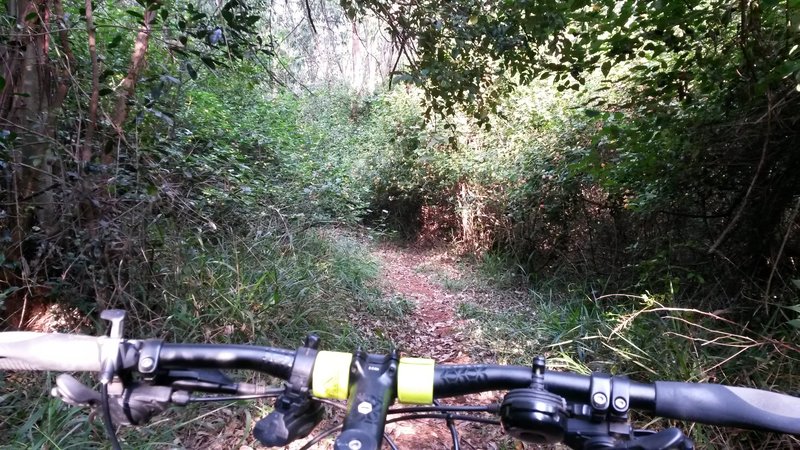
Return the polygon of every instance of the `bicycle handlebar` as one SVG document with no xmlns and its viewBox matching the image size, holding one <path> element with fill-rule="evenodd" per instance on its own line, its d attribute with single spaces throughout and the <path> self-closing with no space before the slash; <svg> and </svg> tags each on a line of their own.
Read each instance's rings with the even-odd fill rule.
<svg viewBox="0 0 800 450">
<path fill-rule="evenodd" d="M 800 434 L 800 398 L 778 393 L 750 388 L 734 387 L 715 384 L 696 384 L 676 382 L 656 381 L 655 386 L 655 404 L 651 411 L 660 416 L 714 425 L 763 430 L 791 434 Z"/>
<path fill-rule="evenodd" d="M 1 332 L 0 338 L 0 370 L 40 370 L 66 372 L 78 371 L 99 372 L 101 367 L 101 347 L 103 342 L 109 338 L 79 335 L 52 333 L 24 332 Z"/>
<path fill-rule="evenodd" d="M 651 384 L 625 380 L 623 385 L 628 403 L 625 408 L 649 411 L 661 417 L 723 426 L 772 431 L 800 436 L 800 398 L 768 391 L 715 384 L 657 381 Z M 101 371 L 101 347 L 111 339 L 105 337 L 27 332 L 0 332 L 0 370 Z M 296 351 L 276 348 L 246 345 L 190 344 L 157 343 L 155 361 L 148 361 L 160 369 L 250 369 L 288 380 L 292 372 Z M 529 388 L 533 380 L 531 367 L 490 365 L 440 365 L 434 367 L 431 384 L 434 399 L 480 392 Z M 544 371 L 544 389 L 569 401 L 597 406 L 595 392 L 607 392 L 606 408 L 614 408 L 614 391 L 601 388 L 624 378 Z M 135 353 L 135 368 L 142 372 L 144 356 L 140 355 L 148 341 L 124 340 L 129 353 Z M 350 385 L 350 393 L 356 388 Z"/>
</svg>

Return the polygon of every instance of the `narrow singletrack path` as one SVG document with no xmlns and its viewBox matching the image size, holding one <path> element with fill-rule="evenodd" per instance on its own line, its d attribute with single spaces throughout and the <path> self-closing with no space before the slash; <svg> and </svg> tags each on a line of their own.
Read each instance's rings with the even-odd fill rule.
<svg viewBox="0 0 800 450">
<path fill-rule="evenodd" d="M 476 362 L 492 362 L 487 359 L 489 351 L 476 351 L 468 334 L 469 324 L 458 316 L 459 305 L 472 302 L 491 295 L 490 290 L 471 288 L 461 280 L 475 276 L 468 264 L 461 264 L 448 248 L 434 248 L 402 247 L 390 242 L 383 242 L 373 246 L 372 255 L 380 264 L 379 284 L 384 297 L 401 297 L 414 303 L 414 309 L 405 320 L 402 327 L 393 331 L 391 337 L 405 355 L 432 358 L 438 363 L 465 364 Z M 453 446 L 450 432 L 443 420 L 416 420 L 387 426 L 387 432 L 402 449 L 449 449 Z M 489 425 L 481 425 L 468 422 L 456 422 L 463 449 L 491 449 L 498 448 L 494 442 L 499 436 L 498 429 Z M 483 405 L 496 401 L 497 397 L 491 394 L 482 394 L 446 400 L 442 403 Z"/>
<path fill-rule="evenodd" d="M 375 318 L 366 312 L 353 318 L 363 333 L 373 333 L 383 339 L 387 339 L 406 356 L 432 358 L 439 364 L 493 363 L 495 359 L 491 349 L 483 348 L 473 335 L 474 323 L 459 316 L 459 309 L 465 304 L 479 305 L 497 298 L 507 297 L 509 292 L 496 289 L 480 282 L 472 263 L 463 261 L 450 247 L 442 246 L 437 247 L 405 246 L 389 241 L 373 241 L 367 233 L 330 229 L 324 233 L 330 240 L 343 239 L 355 240 L 380 267 L 375 283 L 380 293 L 379 300 L 389 303 L 405 302 L 409 306 L 402 316 L 388 321 L 384 318 Z M 447 450 L 453 448 L 451 434 L 444 420 L 423 419 L 389 424 L 385 430 L 401 450 Z M 511 448 L 518 449 L 527 448 L 520 443 L 510 444 L 499 427 L 469 422 L 456 422 L 461 448 L 466 450 Z M 501 397 L 496 392 L 441 400 L 443 404 L 470 405 L 487 405 L 499 401 Z M 341 414 L 334 413 L 318 426 L 312 436 L 327 428 L 341 423 Z M 294 441 L 284 450 L 296 450 L 304 446 L 311 438 Z M 332 440 L 326 439 L 312 448 L 319 450 L 333 449 Z M 243 427 L 233 422 L 226 434 L 234 435 Z M 210 445 L 211 450 L 222 450 L 222 446 Z M 254 450 L 250 447 L 242 446 L 239 450 Z"/>
<path fill-rule="evenodd" d="M 455 259 L 444 250 L 403 248 L 391 243 L 380 243 L 372 253 L 381 266 L 379 281 L 384 296 L 394 297 L 399 296 L 414 303 L 414 310 L 407 319 L 406 333 L 399 332 L 392 336 L 405 354 L 436 359 L 439 363 L 469 363 L 469 359 L 465 354 L 465 349 L 459 345 L 464 339 L 463 331 L 465 323 L 457 318 L 456 310 L 465 294 L 449 291 L 442 286 L 441 279 L 457 280 L 462 276 L 461 271 L 455 264 Z"/>
</svg>

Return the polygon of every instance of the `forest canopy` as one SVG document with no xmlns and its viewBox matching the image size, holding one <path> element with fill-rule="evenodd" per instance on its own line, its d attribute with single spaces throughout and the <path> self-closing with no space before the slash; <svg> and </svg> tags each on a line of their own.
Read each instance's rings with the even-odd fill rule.
<svg viewBox="0 0 800 450">
<path fill-rule="evenodd" d="M 420 227 L 427 207 L 441 213 L 439 229 L 474 248 L 507 253 L 533 274 L 568 261 L 584 273 L 618 278 L 624 287 L 645 260 L 684 268 L 710 263 L 725 273 L 686 269 L 695 282 L 712 276 L 729 296 L 742 287 L 736 280 L 747 278 L 770 291 L 778 279 L 789 281 L 800 246 L 797 235 L 799 29 L 798 2 L 662 1 L 385 2 L 381 0 L 271 4 L 254 1 L 108 3 L 16 0 L 8 2 L 3 20 L 2 139 L 6 282 L 10 293 L 34 272 L 66 267 L 89 254 L 104 255 L 114 265 L 129 258 L 125 236 L 145 215 L 164 215 L 163 200 L 181 207 L 239 207 L 306 195 L 329 210 L 292 212 L 325 221 L 325 217 L 375 220 L 379 211 L 400 228 Z M 283 95 L 305 96 L 336 85 L 352 91 L 349 118 L 364 135 L 347 158 L 324 162 L 294 143 L 309 126 L 276 122 L 282 113 L 271 110 Z M 367 173 L 367 160 L 376 171 L 388 160 L 404 169 L 390 177 Z M 90 298 L 113 296 L 114 279 L 86 290 Z M 477 161 L 504 147 L 509 158 Z M 375 108 L 398 108 L 404 117 L 386 116 Z M 400 88 L 414 101 L 395 104 Z M 211 172 L 219 164 L 229 168 L 227 173 Z M 263 126 L 282 126 L 278 135 Z M 119 215 L 134 207 L 122 222 Z"/>
</svg>

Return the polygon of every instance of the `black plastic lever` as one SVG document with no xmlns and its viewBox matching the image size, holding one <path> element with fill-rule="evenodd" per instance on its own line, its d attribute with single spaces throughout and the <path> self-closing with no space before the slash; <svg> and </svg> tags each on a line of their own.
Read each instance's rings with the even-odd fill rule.
<svg viewBox="0 0 800 450">
<path fill-rule="evenodd" d="M 284 394 L 276 402 L 275 409 L 265 418 L 256 423 L 253 434 L 259 442 L 268 447 L 282 447 L 299 438 L 306 437 L 322 419 L 324 415 L 324 407 L 318 402 L 309 398 L 304 398 Z"/>
<path fill-rule="evenodd" d="M 264 445 L 268 447 L 280 447 L 285 446 L 297 439 L 307 436 L 324 416 L 324 409 L 321 403 L 311 398 L 311 394 L 309 389 L 319 341 L 318 337 L 310 334 L 306 339 L 304 345 L 297 350 L 289 379 L 284 392 L 277 400 L 273 410 L 269 415 L 258 422 L 253 431 L 254 436 Z"/>
<path fill-rule="evenodd" d="M 615 450 L 696 450 L 693 441 L 684 435 L 682 431 L 676 428 L 669 428 L 662 431 L 627 441 L 612 448 Z"/>
</svg>

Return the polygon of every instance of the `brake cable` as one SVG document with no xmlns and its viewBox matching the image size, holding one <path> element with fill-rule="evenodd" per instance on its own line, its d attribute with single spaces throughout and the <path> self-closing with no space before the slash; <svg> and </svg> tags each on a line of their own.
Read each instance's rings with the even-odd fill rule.
<svg viewBox="0 0 800 450">
<path fill-rule="evenodd" d="M 454 425 L 455 420 L 474 422 L 495 425 L 500 425 L 499 421 L 481 417 L 456 414 L 451 414 L 447 412 L 483 412 L 492 414 L 497 412 L 498 406 L 493 404 L 484 406 L 438 405 L 432 406 L 421 406 L 407 407 L 388 409 L 388 415 L 405 414 L 401 416 L 387 419 L 386 424 L 404 421 L 422 419 L 429 419 L 450 420 Z M 344 427 L 340 425 L 325 430 L 321 432 L 298 450 L 308 450 L 332 434 L 340 430 Z M 338 409 L 346 410 L 346 406 L 338 402 L 314 397 L 318 401 Z M 391 438 L 385 433 L 384 439 L 392 450 L 397 450 L 398 448 Z M 457 433 L 454 442 L 458 442 Z M 457 443 L 455 448 L 459 448 Z"/>
<path fill-rule="evenodd" d="M 450 412 L 447 411 L 445 421 L 447 426 L 451 433 L 451 437 L 453 441 L 453 450 L 460 450 L 460 447 L 458 431 L 455 425 L 455 423 Z M 434 405 L 439 408 L 441 405 L 438 400 L 434 400 Z"/>
<path fill-rule="evenodd" d="M 409 420 L 426 419 L 439 419 L 446 420 L 448 414 L 444 413 L 423 413 L 419 414 L 413 414 L 387 419 L 386 424 Z M 453 420 L 466 421 L 495 425 L 501 425 L 500 421 L 481 417 L 461 415 L 454 415 L 450 414 Z"/>
<path fill-rule="evenodd" d="M 103 421 L 106 433 L 113 450 L 122 450 L 121 445 L 117 437 L 111 415 L 110 408 L 108 388 L 108 383 L 102 383 L 100 388 L 102 412 L 103 414 Z"/>
<path fill-rule="evenodd" d="M 285 390 L 284 388 L 270 388 L 266 392 L 258 394 L 250 394 L 234 396 L 212 396 L 190 397 L 188 400 L 189 403 L 216 402 L 247 400 L 251 400 L 277 397 L 283 394 Z"/>
<path fill-rule="evenodd" d="M 472 406 L 450 405 L 442 406 L 438 400 L 434 402 L 434 406 L 421 406 L 390 409 L 388 414 L 409 414 L 401 417 L 387 420 L 387 423 L 396 422 L 406 420 L 414 420 L 418 418 L 425 418 L 425 416 L 437 419 L 444 419 L 450 431 L 454 450 L 460 450 L 460 445 L 458 431 L 455 425 L 455 420 L 479 422 L 499 425 L 499 422 L 475 416 L 454 415 L 453 412 L 483 412 L 491 414 L 496 414 L 499 409 L 498 405 Z"/>
<path fill-rule="evenodd" d="M 499 406 L 495 404 L 490 405 L 480 406 L 445 405 L 443 406 L 438 405 L 434 406 L 420 406 L 397 408 L 390 409 L 387 414 L 403 414 L 412 413 L 435 412 L 484 412 L 490 414 L 496 414 L 499 410 Z"/>
</svg>

